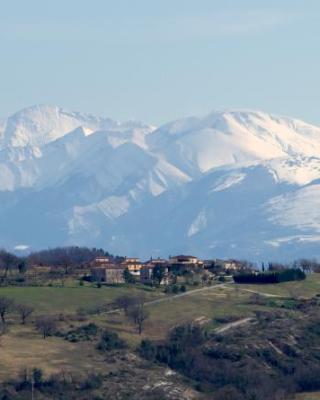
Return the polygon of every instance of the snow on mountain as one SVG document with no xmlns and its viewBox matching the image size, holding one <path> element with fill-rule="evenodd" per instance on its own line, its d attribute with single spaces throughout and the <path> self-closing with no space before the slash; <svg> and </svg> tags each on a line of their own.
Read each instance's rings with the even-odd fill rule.
<svg viewBox="0 0 320 400">
<path fill-rule="evenodd" d="M 19 112 L 0 123 L 0 245 L 15 247 L 19 242 L 34 247 L 74 244 L 102 246 L 116 253 L 137 254 L 141 256 L 160 255 L 164 256 L 178 252 L 195 253 L 204 257 L 234 257 L 287 259 L 299 256 L 319 256 L 320 226 L 319 198 L 320 166 L 320 128 L 298 120 L 252 111 L 231 111 L 215 112 L 203 117 L 192 117 L 172 122 L 157 128 L 138 122 L 119 123 L 110 119 L 72 112 L 50 106 L 35 106 Z"/>
<path fill-rule="evenodd" d="M 128 253 L 133 247 L 138 254 L 162 255 L 165 248 L 168 255 L 178 251 L 200 254 L 206 257 L 215 256 L 248 258 L 256 260 L 273 259 L 288 259 L 305 256 L 319 256 L 319 244 L 320 238 L 318 226 L 319 212 L 316 206 L 317 199 L 312 189 L 307 190 L 298 185 L 278 181 L 268 165 L 255 165 L 239 168 L 214 170 L 174 191 L 167 191 L 153 200 L 151 204 L 147 202 L 130 214 L 120 218 L 119 223 L 110 230 L 110 226 L 101 231 L 111 251 L 118 251 L 121 245 Z M 241 176 L 241 180 L 233 180 L 233 184 L 229 184 L 219 191 L 211 190 L 224 182 L 230 182 L 233 176 Z M 286 196 L 298 199 L 290 207 L 285 200 Z M 139 231 L 132 230 L 133 226 L 139 226 Z M 311 183 L 310 189 L 316 184 Z M 299 194 L 300 189 L 304 195 Z"/>
<path fill-rule="evenodd" d="M 67 133 L 82 125 L 95 130 L 102 124 L 113 125 L 112 121 L 104 120 L 89 116 L 76 113 L 68 112 L 58 107 L 42 105 L 27 108 L 15 114 L 6 120 L 3 129 L 1 144 L 2 147 L 15 147 L 34 146 L 39 147 L 51 142 L 63 136 Z"/>
<path fill-rule="evenodd" d="M 205 117 L 180 120 L 165 125 L 149 135 L 147 139 L 151 148 L 163 153 L 170 162 L 189 173 L 198 174 L 214 168 L 231 164 L 236 164 L 258 160 L 268 160 L 274 158 L 292 156 L 300 154 L 307 156 L 315 156 L 319 154 L 320 148 L 320 128 L 312 126 L 298 120 L 276 117 L 261 112 L 245 111 L 228 111 L 224 112 L 214 112 Z"/>
<path fill-rule="evenodd" d="M 110 150 L 126 143 L 133 143 L 145 148 L 145 135 L 152 131 L 152 127 L 135 121 L 123 123 L 119 123 L 112 120 L 73 112 L 69 112 L 57 107 L 47 106 L 35 106 L 28 109 L 22 110 L 6 120 L 3 125 L 2 137 L 0 137 L 0 190 L 14 190 L 24 187 L 36 187 L 49 185 L 58 180 L 64 179 L 66 174 L 84 161 L 91 154 L 98 149 L 104 158 Z M 106 152 L 103 156 L 103 148 Z"/>
<path fill-rule="evenodd" d="M 293 192 L 289 192 L 272 198 L 268 203 L 268 212 L 270 215 L 270 221 L 274 224 L 282 226 L 297 228 L 302 231 L 312 231 L 316 233 L 320 233 L 320 215 L 319 211 L 320 201 L 320 185 L 316 183 L 312 185 L 300 188 Z"/>
</svg>

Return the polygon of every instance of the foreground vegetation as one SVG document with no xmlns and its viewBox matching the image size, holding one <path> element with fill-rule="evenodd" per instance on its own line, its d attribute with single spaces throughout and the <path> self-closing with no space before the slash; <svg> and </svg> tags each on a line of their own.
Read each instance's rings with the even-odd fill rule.
<svg viewBox="0 0 320 400">
<path fill-rule="evenodd" d="M 320 397 L 319 345 L 320 341 L 320 274 L 307 272 L 307 279 L 273 284 L 236 284 L 225 275 L 215 281 L 186 279 L 179 275 L 173 285 L 165 287 L 158 285 L 124 284 L 116 286 L 101 285 L 82 278 L 88 272 L 76 263 L 72 268 L 62 264 L 53 273 L 44 268 L 36 279 L 21 281 L 21 272 L 7 271 L 6 283 L 0 287 L 0 315 L 4 322 L 0 326 L 0 400 L 33 398 L 40 399 L 129 399 L 278 400 L 313 400 Z M 1 305 L 7 309 L 1 315 Z M 83 251 L 84 257 L 88 257 L 88 252 Z M 44 253 L 45 258 L 52 253 Z"/>
<path fill-rule="evenodd" d="M 171 297 L 158 290 L 146 291 L 139 287 L 124 286 L 118 289 L 111 287 L 20 287 L 0 288 L 0 294 L 34 307 L 34 312 L 23 326 L 16 310 L 8 315 L 7 330 L 1 337 L 0 379 L 7 391 L 12 392 L 12 398 L 25 398 L 32 388 L 27 381 L 20 388 L 23 371 L 28 371 L 29 380 L 35 368 L 41 370 L 43 383 L 35 385 L 39 398 L 70 398 L 85 399 L 94 394 L 95 398 L 117 398 L 114 393 L 119 393 L 120 399 L 136 393 L 137 398 L 189 398 L 186 393 L 192 392 L 194 398 L 212 399 L 214 394 L 227 399 L 242 399 L 238 384 L 231 389 L 211 382 L 199 375 L 201 371 L 195 356 L 203 353 L 201 349 L 206 348 L 206 356 L 219 366 L 219 371 L 231 370 L 241 362 L 247 368 L 254 369 L 273 387 L 280 382 L 271 384 L 266 375 L 270 367 L 278 373 L 286 368 L 285 362 L 292 366 L 300 360 L 316 361 L 317 353 L 311 345 L 310 333 L 300 323 L 305 320 L 306 312 L 311 313 L 307 320 L 310 325 L 315 314 L 320 314 L 316 299 L 310 309 L 301 309 L 302 297 L 315 298 L 315 289 L 320 286 L 320 274 L 310 274 L 305 281 L 298 283 L 303 295 L 300 300 L 290 296 L 290 286 L 297 283 L 284 283 L 277 286 L 218 284 L 193 293 L 190 289 L 183 297 Z M 93 310 L 101 301 L 112 305 L 119 294 L 146 294 L 146 306 L 150 315 L 141 334 L 123 311 L 107 313 Z M 165 346 L 171 339 L 176 326 L 197 327 L 201 339 L 199 343 L 184 341 L 181 348 L 187 360 L 174 361 L 164 357 L 155 356 L 154 346 Z M 37 316 L 45 313 L 56 318 L 56 331 L 44 340 L 36 327 Z M 305 341 L 300 342 L 303 358 L 294 354 L 295 349 L 285 348 L 289 335 L 302 330 Z M 215 333 L 217 328 L 226 326 L 235 321 L 243 320 L 247 317 L 253 318 L 249 325 L 228 330 L 221 336 Z M 286 387 L 286 391 L 293 399 L 294 391 L 307 389 L 314 391 L 317 387 L 297 387 L 294 382 Z M 90 324 L 97 326 L 97 332 L 92 336 L 84 334 L 82 327 Z M 99 347 L 99 343 L 106 332 L 116 335 L 116 339 L 108 334 L 107 344 Z M 313 343 L 319 343 L 319 333 L 315 330 L 312 335 Z M 159 303 L 147 305 L 149 301 L 157 298 L 168 299 Z M 268 399 L 264 388 L 255 399 Z M 280 297 L 265 296 L 266 289 L 268 295 L 277 290 Z M 153 357 L 145 349 L 145 343 L 151 346 Z M 163 390 L 156 385 L 165 381 Z M 239 379 L 247 379 L 245 375 L 238 374 Z M 82 305 L 82 311 L 75 307 L 78 303 Z M 168 367 L 177 373 L 166 372 Z M 149 384 L 144 390 L 147 375 Z M 267 362 L 271 363 L 268 368 L 263 369 Z M 119 339 L 121 344 L 113 348 Z M 185 349 L 193 349 L 190 355 Z M 88 377 L 88 371 L 95 373 Z"/>
</svg>

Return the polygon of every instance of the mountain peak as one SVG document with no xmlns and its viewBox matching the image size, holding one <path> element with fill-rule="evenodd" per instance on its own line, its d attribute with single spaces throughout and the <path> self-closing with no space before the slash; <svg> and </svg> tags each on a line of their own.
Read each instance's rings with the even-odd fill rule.
<svg viewBox="0 0 320 400">
<path fill-rule="evenodd" d="M 7 147 L 22 147 L 27 146 L 38 147 L 44 145 L 64 136 L 64 135 L 82 125 L 86 129 L 96 130 L 108 126 L 113 126 L 117 123 L 111 120 L 98 118 L 91 115 L 68 111 L 62 108 L 56 106 L 44 104 L 40 104 L 25 108 L 17 112 L 7 119 L 3 125 L 0 146 Z"/>
<path fill-rule="evenodd" d="M 154 129 L 143 123 L 132 121 L 121 123 L 112 120 L 69 111 L 50 105 L 36 105 L 20 111 L 0 124 L 0 235 L 3 245 L 25 243 L 35 246 L 49 246 L 70 243 L 107 246 L 112 252 L 166 255 L 178 251 L 200 251 L 204 257 L 214 252 L 216 256 L 249 257 L 264 254 L 280 254 L 284 245 L 284 254 L 295 246 L 319 242 L 320 221 L 317 207 L 320 188 L 320 129 L 302 121 L 253 110 L 238 109 L 214 111 L 204 116 L 180 119 Z M 13 239 L 7 238 L 9 228 Z"/>
<path fill-rule="evenodd" d="M 200 117 L 192 117 L 176 120 L 161 127 L 148 137 L 150 148 L 160 150 L 168 160 L 180 168 L 186 168 L 184 172 L 195 174 L 205 172 L 213 168 L 251 161 L 264 160 L 300 154 L 307 156 L 317 156 L 320 151 L 320 128 L 295 119 L 277 116 L 259 111 L 247 110 L 225 110 L 221 111 L 214 111 L 207 115 Z"/>
<path fill-rule="evenodd" d="M 70 132 L 81 126 L 85 133 L 89 134 L 96 131 L 108 131 L 119 132 L 137 130 L 145 134 L 154 130 L 155 128 L 138 121 L 129 121 L 122 123 L 116 121 L 109 118 L 97 117 L 93 115 L 78 112 L 70 111 L 57 106 L 45 104 L 40 104 L 25 108 L 17 112 L 4 121 L 1 121 L 0 128 L 0 147 L 23 147 L 27 146 L 36 147 L 40 147 L 58 139 Z"/>
</svg>

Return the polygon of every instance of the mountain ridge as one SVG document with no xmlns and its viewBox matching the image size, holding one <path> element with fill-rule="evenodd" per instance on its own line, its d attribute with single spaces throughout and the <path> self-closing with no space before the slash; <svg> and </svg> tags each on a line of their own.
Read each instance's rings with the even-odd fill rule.
<svg viewBox="0 0 320 400">
<path fill-rule="evenodd" d="M 109 119 L 65 110 L 59 107 L 41 105 L 25 109 L 8 118 L 0 127 L 0 245 L 11 248 L 23 244 L 33 248 L 69 244 L 86 244 L 102 246 L 119 253 L 125 252 L 142 256 L 172 254 L 177 251 L 194 252 L 202 256 L 291 258 L 295 254 L 318 256 L 320 223 L 317 208 L 318 182 L 320 178 L 320 128 L 299 120 L 251 110 L 214 111 L 205 116 L 179 119 L 156 128 L 143 122 L 131 121 L 122 123 Z M 27 226 L 34 226 L 32 234 L 21 227 L 21 222 Z"/>
</svg>

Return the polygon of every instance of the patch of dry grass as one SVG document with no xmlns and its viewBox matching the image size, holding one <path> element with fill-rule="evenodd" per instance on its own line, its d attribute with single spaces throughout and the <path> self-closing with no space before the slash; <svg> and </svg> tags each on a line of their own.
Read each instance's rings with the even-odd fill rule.
<svg viewBox="0 0 320 400">
<path fill-rule="evenodd" d="M 320 392 L 314 392 L 312 393 L 307 393 L 299 394 L 296 396 L 295 400 L 320 400 Z"/>
<path fill-rule="evenodd" d="M 0 380 L 7 379 L 17 375 L 24 368 L 31 370 L 34 368 L 41 368 L 48 375 L 59 372 L 64 370 L 70 372 L 85 373 L 93 369 L 98 370 L 104 366 L 103 358 L 95 351 L 93 343 L 71 343 L 60 338 L 54 337 L 49 337 L 45 340 L 34 330 L 33 326 L 29 325 L 24 326 L 18 325 L 10 326 L 8 333 L 2 337 L 0 351 Z"/>
</svg>

